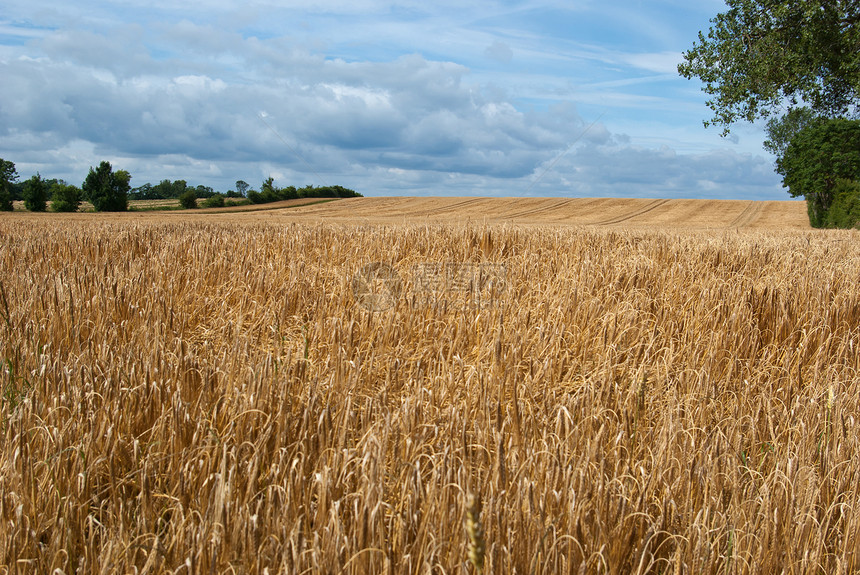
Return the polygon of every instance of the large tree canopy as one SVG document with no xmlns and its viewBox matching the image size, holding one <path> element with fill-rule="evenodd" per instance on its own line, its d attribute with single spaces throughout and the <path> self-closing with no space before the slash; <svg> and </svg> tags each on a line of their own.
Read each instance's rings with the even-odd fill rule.
<svg viewBox="0 0 860 575">
<path fill-rule="evenodd" d="M 13 182 L 17 179 L 18 175 L 14 163 L 10 161 L 6 161 L 0 158 L 0 210 L 5 211 L 11 211 L 13 208 L 10 189 Z"/>
<path fill-rule="evenodd" d="M 130 174 L 123 170 L 113 171 L 110 163 L 103 160 L 97 169 L 91 168 L 82 186 L 84 192 L 96 211 L 126 211 L 128 203 L 127 195 L 130 189 Z"/>
<path fill-rule="evenodd" d="M 753 121 L 794 107 L 807 107 L 820 117 L 851 117 L 860 114 L 860 3 L 856 0 L 726 0 L 729 10 L 716 16 L 707 35 L 700 32 L 698 42 L 684 54 L 684 61 L 679 66 L 680 75 L 689 78 L 697 77 L 705 83 L 704 90 L 712 98 L 707 102 L 715 115 L 707 124 L 721 125 L 728 134 L 730 125 L 739 120 Z"/>
<path fill-rule="evenodd" d="M 48 195 L 48 183 L 37 173 L 24 183 L 24 198 L 26 210 L 41 212 L 46 211 Z"/>
</svg>

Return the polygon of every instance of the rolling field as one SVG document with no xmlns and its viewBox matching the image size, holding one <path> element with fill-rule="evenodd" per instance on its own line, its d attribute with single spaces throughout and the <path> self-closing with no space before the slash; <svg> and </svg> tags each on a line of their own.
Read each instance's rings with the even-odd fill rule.
<svg viewBox="0 0 860 575">
<path fill-rule="evenodd" d="M 227 208 L 169 211 L 145 211 L 115 214 L 103 213 L 98 216 L 103 221 L 199 221 L 211 222 L 223 218 L 231 222 L 285 222 L 378 223 L 387 224 L 418 223 L 457 224 L 461 225 L 504 224 L 557 226 L 588 226 L 690 230 L 749 229 L 792 230 L 810 230 L 805 203 L 796 201 L 682 200 L 588 198 L 522 198 L 370 197 L 332 200 L 312 198 Z M 49 214 L 23 214 L 15 214 L 20 218 L 56 217 Z M 140 209 L 154 202 L 138 202 Z M 86 219 L 89 215 L 77 214 L 73 216 Z"/>
<path fill-rule="evenodd" d="M 257 212 L 0 215 L 0 573 L 782 573 L 850 573 L 860 571 L 860 249 L 860 231 L 811 231 L 803 203 L 634 200 L 362 198 Z"/>
<path fill-rule="evenodd" d="M 486 224 L 505 223 L 523 224 L 646 227 L 695 229 L 750 228 L 779 229 L 809 229 L 805 203 L 793 201 L 755 202 L 751 201 L 699 200 L 552 198 L 404 198 L 351 198 L 327 204 L 294 209 L 283 215 L 314 220 L 384 223 L 421 222 Z"/>
</svg>

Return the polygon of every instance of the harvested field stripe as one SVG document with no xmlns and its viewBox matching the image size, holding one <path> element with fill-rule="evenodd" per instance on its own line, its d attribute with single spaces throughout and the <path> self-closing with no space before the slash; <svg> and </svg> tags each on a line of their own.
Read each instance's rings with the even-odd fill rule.
<svg viewBox="0 0 860 575">
<path fill-rule="evenodd" d="M 460 201 L 438 207 L 432 207 L 428 209 L 418 210 L 410 212 L 405 212 L 403 216 L 414 216 L 435 215 L 452 212 L 463 208 L 486 200 L 486 198 L 473 198 Z"/>
<path fill-rule="evenodd" d="M 594 223 L 593 225 L 610 225 L 624 222 L 636 217 L 652 211 L 669 202 L 667 199 L 659 199 L 651 202 L 642 208 L 622 216 Z"/>
<path fill-rule="evenodd" d="M 528 210 L 504 215 L 507 218 L 519 218 L 527 216 L 533 216 L 538 214 L 551 213 L 558 214 L 561 210 L 563 208 L 569 205 L 573 202 L 573 199 L 564 199 L 560 200 L 557 200 L 551 203 Z"/>
<path fill-rule="evenodd" d="M 761 213 L 765 205 L 761 202 L 751 201 L 749 203 L 738 217 L 733 221 L 729 227 L 736 228 L 741 228 L 746 227 L 752 223 Z"/>
</svg>

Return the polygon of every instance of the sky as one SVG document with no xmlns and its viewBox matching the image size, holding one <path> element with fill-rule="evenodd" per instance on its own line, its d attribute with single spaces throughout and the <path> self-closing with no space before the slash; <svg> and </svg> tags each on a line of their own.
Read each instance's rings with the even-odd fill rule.
<svg viewBox="0 0 860 575">
<path fill-rule="evenodd" d="M 282 2 L 271 0 L 148 0 L 4 0 L 0 18 L 0 158 L 14 162 L 21 180 L 36 173 L 80 185 L 90 168 L 106 160 L 132 174 L 131 186 L 177 179 L 227 192 L 241 179 L 257 190 L 268 176 L 279 186 L 341 185 L 369 196 L 414 195 L 461 196 L 637 197 L 790 200 L 763 145 L 762 125 L 738 124 L 725 139 L 720 128 L 702 126 L 711 116 L 699 81 L 679 77 L 676 64 L 725 5 L 721 0 L 501 0 L 466 2 L 450 0 L 299 0 Z"/>
</svg>

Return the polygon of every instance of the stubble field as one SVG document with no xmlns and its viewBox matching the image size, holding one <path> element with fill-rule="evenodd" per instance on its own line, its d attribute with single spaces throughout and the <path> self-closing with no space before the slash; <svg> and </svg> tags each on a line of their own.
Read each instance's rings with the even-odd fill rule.
<svg viewBox="0 0 860 575">
<path fill-rule="evenodd" d="M 435 200 L 369 198 L 257 213 L 0 216 L 0 572 L 73 573 L 489 573 L 848 573 L 860 570 L 860 353 L 860 234 L 808 230 L 802 204 L 787 202 L 709 205 L 677 201 Z"/>
</svg>

